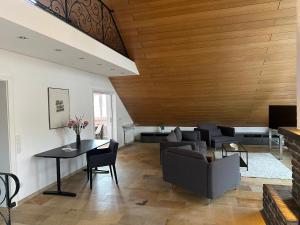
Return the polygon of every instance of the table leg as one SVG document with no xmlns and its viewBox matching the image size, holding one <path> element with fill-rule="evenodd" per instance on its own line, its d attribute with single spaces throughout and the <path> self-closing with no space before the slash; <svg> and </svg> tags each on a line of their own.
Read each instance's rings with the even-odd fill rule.
<svg viewBox="0 0 300 225">
<path fill-rule="evenodd" d="M 283 158 L 283 135 L 280 134 L 279 137 L 279 147 L 280 153 L 279 160 L 282 160 Z"/>
<path fill-rule="evenodd" d="M 61 181 L 60 164 L 60 158 L 56 158 L 56 162 L 57 178 L 57 190 L 55 191 L 47 191 L 43 192 L 43 194 L 50 195 L 58 195 L 62 196 L 75 197 L 76 195 L 75 193 L 67 192 L 62 191 L 61 188 Z"/>
<path fill-rule="evenodd" d="M 248 162 L 249 164 L 248 155 L 248 150 L 246 153 L 247 168 L 247 172 L 248 170 Z"/>
<path fill-rule="evenodd" d="M 272 148 L 272 131 L 273 130 L 269 129 L 269 149 L 271 152 Z"/>
</svg>

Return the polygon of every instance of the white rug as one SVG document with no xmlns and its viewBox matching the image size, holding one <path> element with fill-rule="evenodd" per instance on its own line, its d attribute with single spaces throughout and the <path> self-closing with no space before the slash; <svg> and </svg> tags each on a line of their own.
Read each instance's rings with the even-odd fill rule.
<svg viewBox="0 0 300 225">
<path fill-rule="evenodd" d="M 253 153 L 249 152 L 249 169 L 247 172 L 247 168 L 243 167 L 240 168 L 241 172 L 241 175 L 245 177 L 265 178 L 274 179 L 292 179 L 292 171 L 288 168 L 271 154 L 272 153 Z M 216 152 L 216 158 L 221 158 L 221 152 Z M 242 157 L 246 163 L 246 158 L 245 153 L 242 153 Z"/>
</svg>

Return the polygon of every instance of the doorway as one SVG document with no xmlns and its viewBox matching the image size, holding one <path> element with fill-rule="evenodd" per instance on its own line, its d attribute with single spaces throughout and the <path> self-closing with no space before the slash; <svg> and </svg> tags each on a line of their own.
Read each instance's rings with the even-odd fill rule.
<svg viewBox="0 0 300 225">
<path fill-rule="evenodd" d="M 103 93 L 99 92 L 94 92 L 93 94 L 94 110 L 94 120 L 95 138 L 98 139 L 112 139 L 113 137 L 113 109 L 112 98 L 112 94 Z"/>
</svg>

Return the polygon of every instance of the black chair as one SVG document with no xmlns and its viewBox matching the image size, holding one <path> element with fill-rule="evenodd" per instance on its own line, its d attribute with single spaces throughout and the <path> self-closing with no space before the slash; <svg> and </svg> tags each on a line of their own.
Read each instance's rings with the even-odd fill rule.
<svg viewBox="0 0 300 225">
<path fill-rule="evenodd" d="M 88 177 L 90 181 L 90 187 L 92 190 L 92 180 L 93 168 L 95 169 L 98 167 L 109 166 L 111 175 L 113 178 L 112 171 L 112 167 L 113 169 L 116 184 L 118 185 L 118 182 L 116 170 L 115 166 L 118 148 L 119 143 L 111 139 L 110 142 L 109 147 L 104 149 L 95 149 L 87 153 L 87 169 Z"/>
</svg>

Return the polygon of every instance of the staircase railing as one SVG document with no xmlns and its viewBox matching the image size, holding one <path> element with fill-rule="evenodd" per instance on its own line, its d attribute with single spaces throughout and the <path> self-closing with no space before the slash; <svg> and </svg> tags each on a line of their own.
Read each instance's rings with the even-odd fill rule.
<svg viewBox="0 0 300 225">
<path fill-rule="evenodd" d="M 17 203 L 13 202 L 13 198 L 18 194 L 20 187 L 20 183 L 18 177 L 13 174 L 7 173 L 1 173 L 0 171 L 0 224 L 2 224 L 11 225 L 11 209 L 15 207 Z M 13 187 L 11 184 L 11 179 L 14 183 Z M 10 193 L 13 189 L 15 189 L 14 190 L 12 194 Z"/>
<path fill-rule="evenodd" d="M 105 4 L 99 0 L 29 0 L 34 3 L 34 4 L 47 11 L 88 35 L 118 52 L 119 53 L 127 57 L 128 55 L 123 41 L 113 15 L 113 11 Z"/>
</svg>

